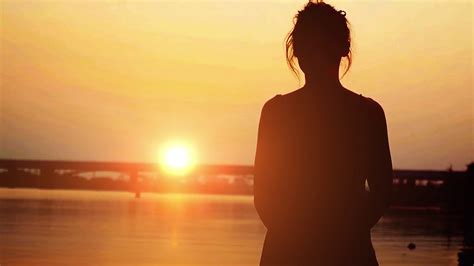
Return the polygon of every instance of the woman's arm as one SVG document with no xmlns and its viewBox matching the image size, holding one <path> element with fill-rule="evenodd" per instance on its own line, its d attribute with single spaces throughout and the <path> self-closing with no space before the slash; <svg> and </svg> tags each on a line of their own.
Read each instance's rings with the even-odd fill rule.
<svg viewBox="0 0 474 266">
<path fill-rule="evenodd" d="M 275 98 L 273 98 L 263 106 L 260 118 L 258 133 L 256 153 L 254 167 L 254 203 L 257 211 L 262 221 L 267 228 L 274 227 L 278 227 L 284 224 L 285 215 L 281 215 L 285 208 L 286 202 L 283 195 L 281 180 L 278 175 L 282 173 L 279 168 L 282 167 L 281 157 L 280 142 L 282 141 L 279 136 L 278 123 L 273 102 Z"/>
<path fill-rule="evenodd" d="M 369 228 L 373 227 L 379 220 L 390 203 L 393 178 L 392 165 L 388 139 L 386 120 L 384 112 L 381 106 L 376 102 L 372 100 L 371 116 L 370 127 L 368 127 L 368 153 L 366 165 L 366 175 L 370 190 L 369 195 L 369 209 L 368 222 Z"/>
</svg>

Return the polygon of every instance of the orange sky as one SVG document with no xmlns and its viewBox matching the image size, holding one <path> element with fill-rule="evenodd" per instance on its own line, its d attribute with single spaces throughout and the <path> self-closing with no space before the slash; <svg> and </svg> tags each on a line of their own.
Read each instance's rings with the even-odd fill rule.
<svg viewBox="0 0 474 266">
<path fill-rule="evenodd" d="M 299 87 L 298 82 L 287 68 L 284 58 L 283 38 L 291 26 L 292 16 L 307 1 L 81 1 L 75 0 L 43 1 L 1 0 L 0 31 L 1 43 L 0 158 L 155 161 L 161 144 L 169 141 L 180 140 L 193 145 L 199 162 L 249 164 L 253 162 L 259 113 L 263 102 L 277 93 L 286 93 Z M 388 122 L 393 161 L 396 168 L 426 168 L 445 169 L 451 164 L 459 170 L 474 158 L 473 112 L 473 4 L 469 1 L 429 1 L 425 0 L 385 1 L 329 1 L 338 8 L 345 10 L 353 28 L 354 50 L 354 66 L 342 82 L 349 88 L 377 100 L 384 106 Z"/>
</svg>

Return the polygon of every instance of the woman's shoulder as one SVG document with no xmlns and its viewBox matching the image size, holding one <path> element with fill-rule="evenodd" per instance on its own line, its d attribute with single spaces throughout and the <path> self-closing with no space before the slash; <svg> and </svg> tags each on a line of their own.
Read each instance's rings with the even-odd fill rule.
<svg viewBox="0 0 474 266">
<path fill-rule="evenodd" d="M 379 114 L 381 113 L 383 114 L 384 112 L 382 107 L 377 101 L 372 98 L 363 95 L 363 94 L 347 89 L 344 90 L 348 96 L 353 99 L 351 101 L 356 103 L 356 107 L 361 105 L 371 113 Z"/>
<path fill-rule="evenodd" d="M 367 109 L 368 113 L 368 115 L 372 121 L 373 122 L 377 122 L 385 123 L 385 113 L 383 108 L 381 104 L 377 101 L 372 98 L 368 97 L 362 96 L 364 101 L 365 108 Z"/>
<path fill-rule="evenodd" d="M 369 97 L 365 97 L 366 99 L 367 105 L 369 109 L 372 113 L 372 114 L 380 116 L 380 115 L 384 116 L 384 112 L 383 108 L 380 103 L 373 99 Z"/>
<path fill-rule="evenodd" d="M 298 98 L 301 98 L 303 90 L 301 88 L 284 94 L 277 94 L 265 102 L 264 107 L 271 108 L 276 108 L 281 107 L 287 103 L 287 104 L 294 103 L 300 99 Z"/>
<path fill-rule="evenodd" d="M 265 102 L 263 106 L 262 111 L 276 110 L 274 109 L 276 109 L 279 104 L 280 106 L 281 101 L 283 96 L 281 94 L 277 94 Z"/>
</svg>

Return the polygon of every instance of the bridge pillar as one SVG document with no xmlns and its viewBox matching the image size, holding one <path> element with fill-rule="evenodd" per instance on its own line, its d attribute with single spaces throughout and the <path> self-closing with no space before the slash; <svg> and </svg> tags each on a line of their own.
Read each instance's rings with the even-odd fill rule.
<svg viewBox="0 0 474 266">
<path fill-rule="evenodd" d="M 138 171 L 134 170 L 129 173 L 130 177 L 130 183 L 132 192 L 136 193 L 135 194 L 135 198 L 140 198 L 141 194 L 140 183 L 138 176 Z"/>
</svg>

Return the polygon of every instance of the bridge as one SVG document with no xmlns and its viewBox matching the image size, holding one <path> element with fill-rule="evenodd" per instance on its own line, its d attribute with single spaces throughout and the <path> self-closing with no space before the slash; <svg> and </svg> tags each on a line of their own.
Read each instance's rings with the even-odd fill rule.
<svg viewBox="0 0 474 266">
<path fill-rule="evenodd" d="M 105 171 L 121 173 L 128 176 L 131 190 L 139 197 L 140 195 L 140 174 L 145 173 L 153 173 L 159 176 L 165 176 L 166 174 L 160 168 L 158 164 L 152 163 L 127 162 L 71 161 L 43 160 L 28 160 L 0 159 L 0 173 L 7 173 L 10 177 L 22 172 L 38 176 L 48 177 L 55 176 L 55 177 L 77 175 L 83 173 L 87 173 Z M 188 176 L 207 176 L 226 175 L 238 177 L 248 176 L 253 174 L 253 167 L 242 165 L 200 165 L 193 168 L 192 172 L 189 173 Z"/>
<path fill-rule="evenodd" d="M 15 186 L 15 179 L 25 175 L 36 178 L 36 184 L 40 184 L 46 178 L 57 180 L 79 176 L 85 173 L 93 173 L 102 171 L 119 173 L 127 177 L 127 184 L 118 189 L 131 191 L 139 198 L 145 183 L 150 182 L 145 176 L 150 174 L 164 181 L 167 174 L 161 170 L 158 164 L 152 163 L 128 162 L 68 161 L 0 159 L 0 186 Z M 403 205 L 412 205 L 418 203 L 431 205 L 443 200 L 444 204 L 459 205 L 462 200 L 462 189 L 468 172 L 460 171 L 415 170 L 395 169 L 393 181 L 394 204 Z M 187 179 L 192 181 L 202 177 L 214 180 L 219 176 L 232 177 L 234 185 L 216 189 L 216 184 L 213 189 L 202 191 L 212 193 L 251 194 L 253 190 L 253 166 L 247 165 L 198 165 L 187 175 Z M 11 181 L 2 184 L 2 178 Z M 240 189 L 235 189 L 236 184 L 240 184 Z M 104 189 L 113 189 L 103 185 Z M 158 182 L 155 178 L 154 183 Z M 30 180 L 32 178 L 24 178 Z"/>
</svg>

